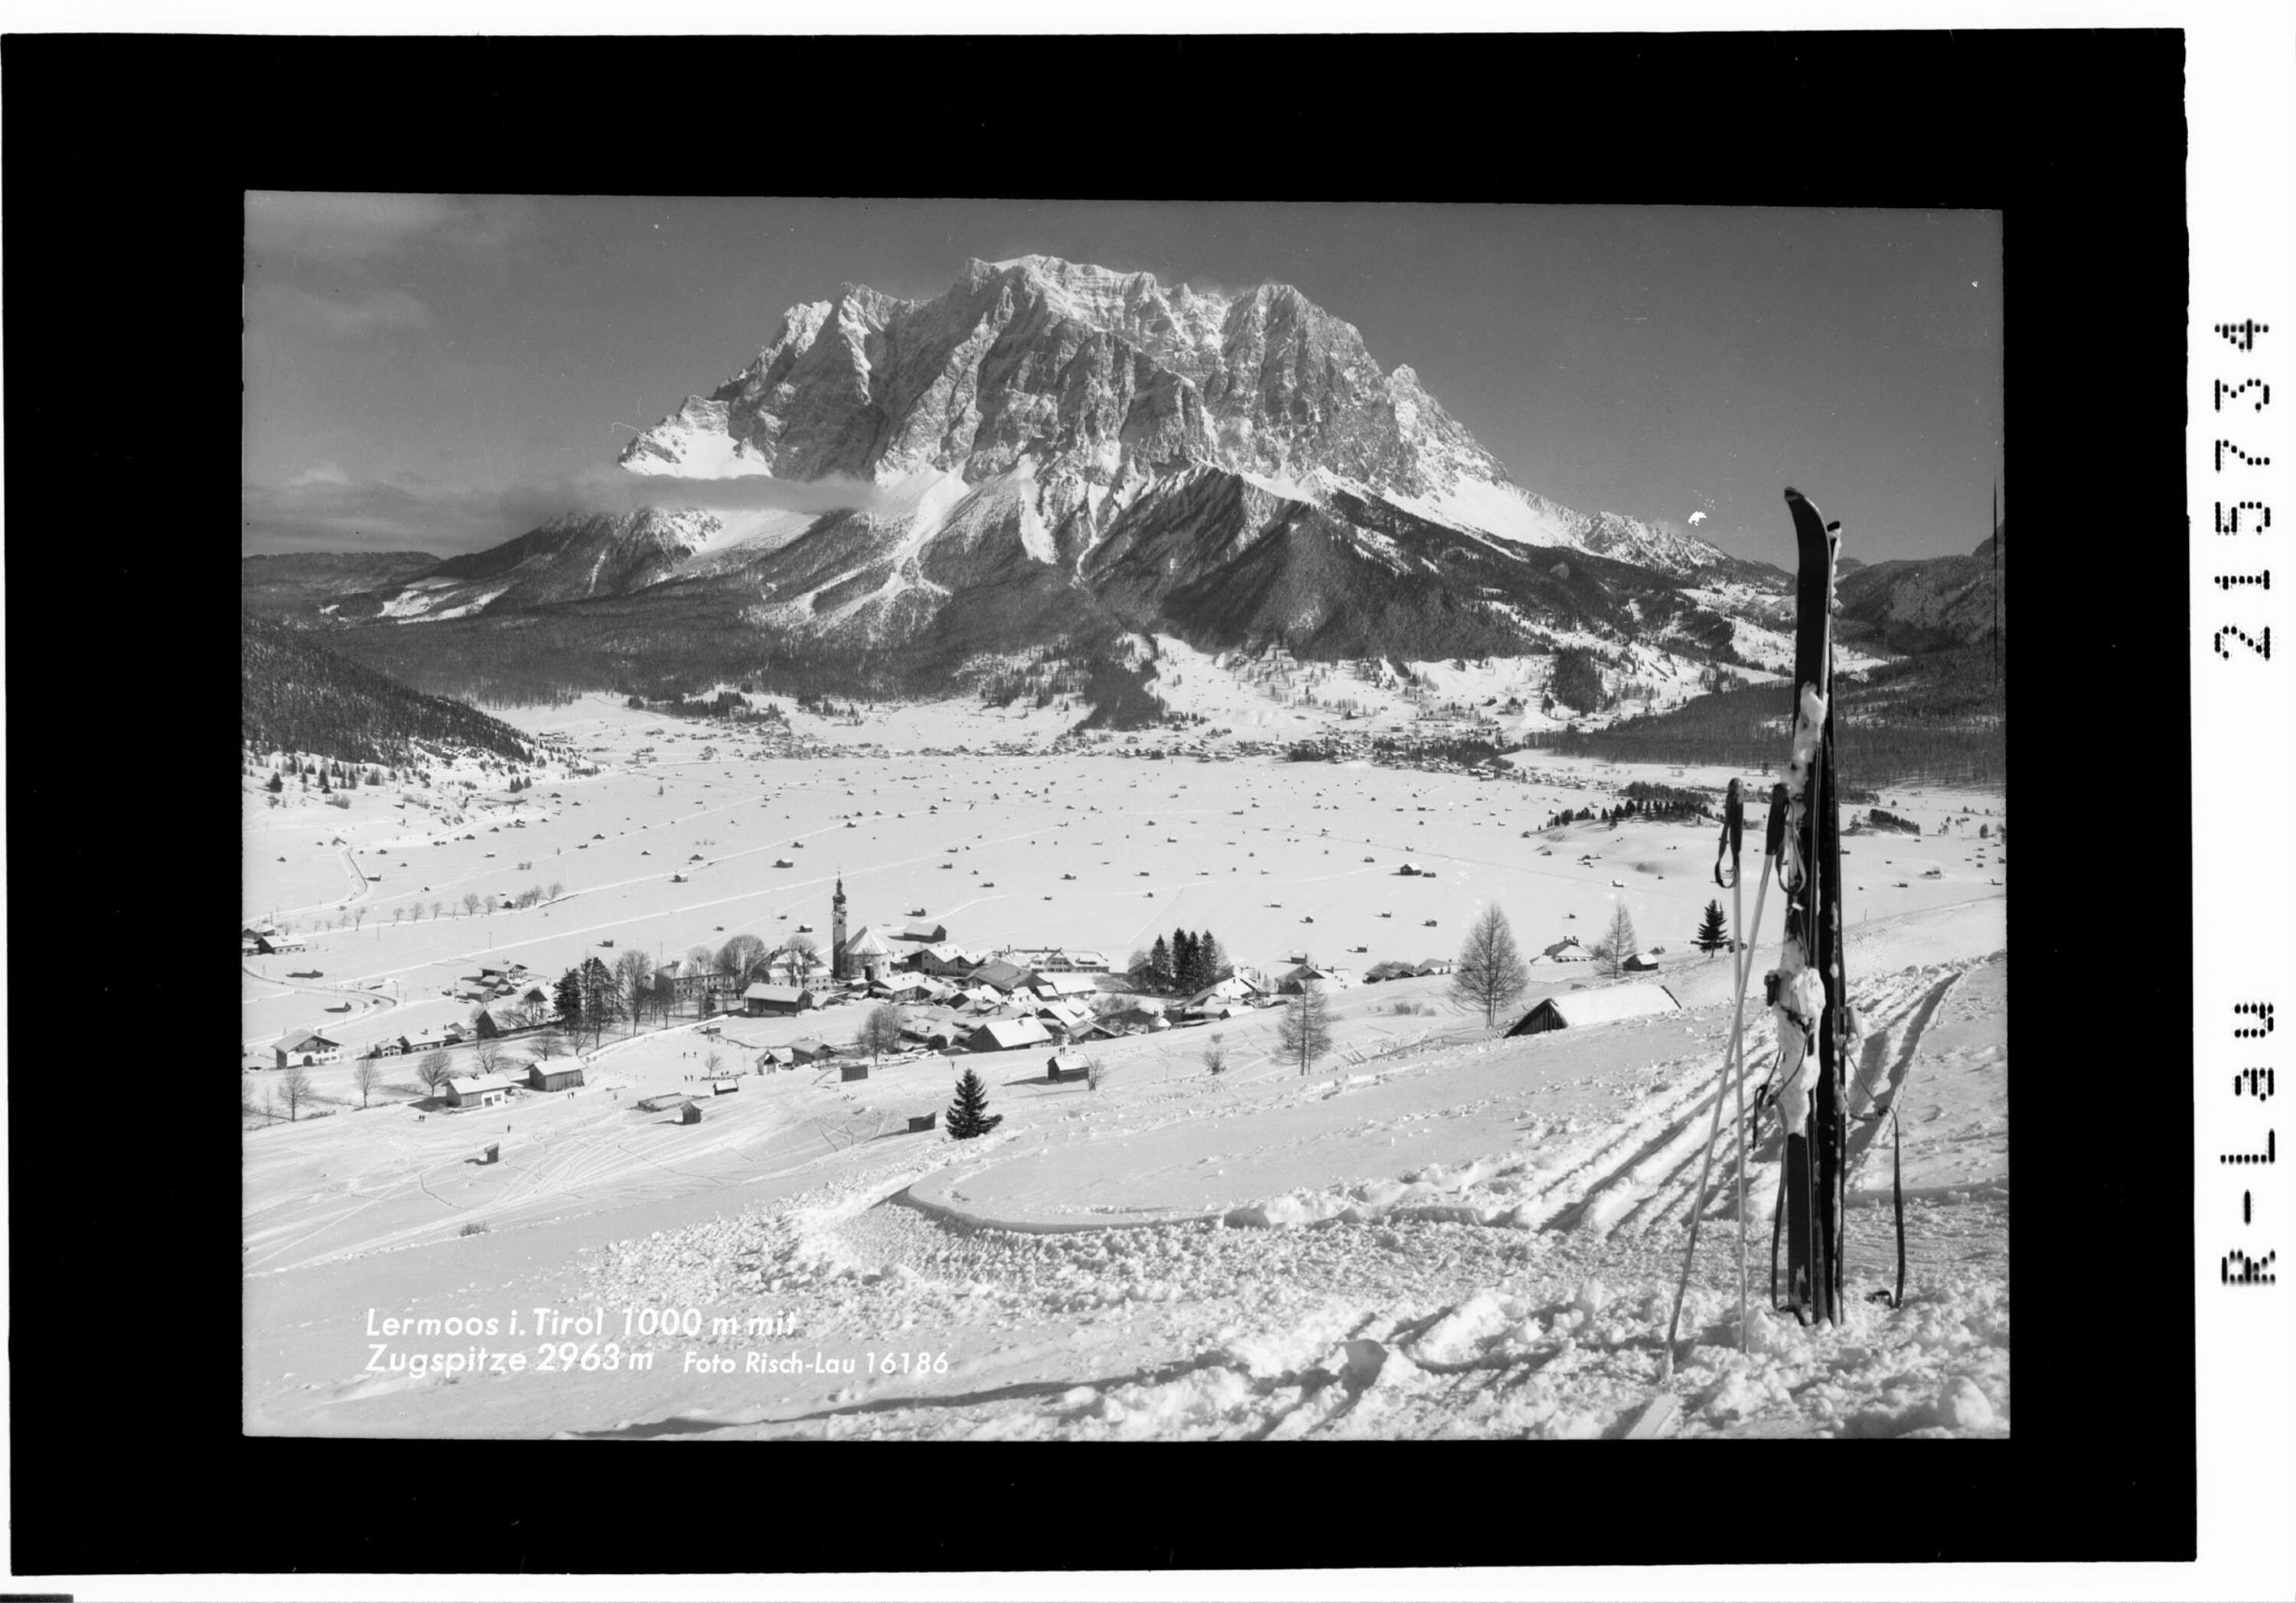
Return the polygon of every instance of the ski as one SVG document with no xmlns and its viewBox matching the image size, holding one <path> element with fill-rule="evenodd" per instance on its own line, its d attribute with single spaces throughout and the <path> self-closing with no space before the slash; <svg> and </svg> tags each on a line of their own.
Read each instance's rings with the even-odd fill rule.
<svg viewBox="0 0 2296 1603">
<path fill-rule="evenodd" d="M 1798 564 L 1792 731 L 1784 784 L 1787 806 L 1779 879 L 1786 898 L 1784 936 L 1778 967 L 1766 975 L 1766 994 L 1777 1026 L 1776 1106 L 1784 1134 L 1784 1203 L 1787 1260 L 1786 1303 L 1804 1322 L 1839 1321 L 1843 1153 L 1842 1026 L 1837 804 L 1833 784 L 1832 641 L 1835 542 L 1818 509 L 1792 487 L 1784 495 L 1796 533 Z"/>
</svg>

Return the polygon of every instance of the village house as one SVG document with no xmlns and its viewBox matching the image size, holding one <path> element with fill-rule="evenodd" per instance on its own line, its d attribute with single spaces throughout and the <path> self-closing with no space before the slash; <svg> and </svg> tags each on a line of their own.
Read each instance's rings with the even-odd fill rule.
<svg viewBox="0 0 2296 1603">
<path fill-rule="evenodd" d="M 1030 977 L 1029 971 L 1007 961 L 996 959 L 972 970 L 968 977 L 973 986 L 988 986 L 1001 994 L 1009 993 L 1028 984 Z"/>
<path fill-rule="evenodd" d="M 512 1091 L 520 1082 L 512 1076 L 505 1074 L 492 1074 L 449 1079 L 442 1096 L 448 1105 L 458 1108 L 494 1106 L 507 1100 Z"/>
<path fill-rule="evenodd" d="M 998 948 L 994 956 L 1041 974 L 1102 974 L 1109 971 L 1110 964 L 1103 953 L 1089 950 L 1069 951 L 1059 947 L 1041 948 Z"/>
<path fill-rule="evenodd" d="M 816 994 L 809 989 L 795 986 L 758 984 L 750 986 L 742 994 L 743 1011 L 749 1017 L 787 1016 L 815 1009 L 820 1005 Z"/>
<path fill-rule="evenodd" d="M 961 976 L 969 974 L 985 961 L 984 955 L 949 943 L 945 942 L 922 947 L 910 954 L 907 960 L 909 965 L 921 972 L 935 977 Z"/>
<path fill-rule="evenodd" d="M 655 972 L 656 988 L 668 987 L 676 1002 L 685 1004 L 704 997 L 722 1006 L 724 1000 L 740 992 L 739 977 L 711 965 L 704 968 L 677 958 L 666 963 Z"/>
<path fill-rule="evenodd" d="M 1335 965 L 1304 962 L 1283 977 L 1277 986 L 1279 993 L 1284 994 L 1298 994 L 1312 987 L 1320 990 L 1350 989 L 1357 982 L 1350 970 Z"/>
<path fill-rule="evenodd" d="M 794 1061 L 800 1064 L 813 1062 L 833 1056 L 836 1050 L 819 1036 L 808 1036 L 790 1044 L 788 1049 Z"/>
<path fill-rule="evenodd" d="M 1255 998 L 1265 994 L 1265 986 L 1239 971 L 1234 971 L 1185 1000 L 1184 1010 L 1198 1008 L 1216 1000 L 1249 1004 Z"/>
<path fill-rule="evenodd" d="M 992 1020 L 982 1025 L 965 1039 L 965 1050 L 970 1052 L 994 1052 L 1046 1043 L 1052 1040 L 1051 1034 L 1040 1021 L 1031 1017 Z"/>
<path fill-rule="evenodd" d="M 905 924 L 900 932 L 901 939 L 931 944 L 946 942 L 947 937 L 946 926 L 931 920 L 913 920 Z"/>
<path fill-rule="evenodd" d="M 315 1031 L 299 1029 L 285 1035 L 273 1047 L 277 1067 L 283 1068 L 291 1066 L 308 1067 L 340 1061 L 342 1054 L 342 1044 Z"/>
</svg>

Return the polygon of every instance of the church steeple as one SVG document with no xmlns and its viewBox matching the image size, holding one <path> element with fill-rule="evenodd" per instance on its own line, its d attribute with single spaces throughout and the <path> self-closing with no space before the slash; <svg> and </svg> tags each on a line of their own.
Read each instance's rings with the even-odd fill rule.
<svg viewBox="0 0 2296 1603">
<path fill-rule="evenodd" d="M 838 877 L 832 901 L 832 977 L 840 983 L 849 977 L 847 949 L 847 897 L 842 890 L 841 872 Z"/>
</svg>

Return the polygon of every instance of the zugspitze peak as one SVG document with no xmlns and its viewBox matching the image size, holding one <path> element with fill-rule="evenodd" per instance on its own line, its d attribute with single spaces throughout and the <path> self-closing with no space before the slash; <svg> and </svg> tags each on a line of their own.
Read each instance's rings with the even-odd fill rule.
<svg viewBox="0 0 2296 1603">
<path fill-rule="evenodd" d="M 1314 656 L 1509 654 L 1537 649 L 1554 628 L 1623 640 L 1726 640 L 1730 623 L 1685 581 L 1732 560 L 1708 543 L 1611 513 L 1583 514 L 1521 488 L 1404 365 L 1382 369 L 1357 329 L 1282 283 L 1224 295 L 1039 255 L 996 264 L 972 261 L 948 291 L 929 300 L 901 300 L 859 284 L 788 311 L 753 360 L 710 394 L 693 396 L 623 450 L 623 468 L 664 479 L 660 503 L 633 514 L 562 518 L 488 552 L 451 562 L 383 607 L 394 617 L 455 617 L 607 598 L 666 597 L 709 607 L 727 626 L 828 648 L 914 647 L 935 661 L 1035 648 L 1091 626 L 1177 637 L 1206 650 L 1283 645 Z M 815 487 L 808 512 L 770 507 L 772 495 L 712 497 L 701 481 L 767 478 Z"/>
</svg>

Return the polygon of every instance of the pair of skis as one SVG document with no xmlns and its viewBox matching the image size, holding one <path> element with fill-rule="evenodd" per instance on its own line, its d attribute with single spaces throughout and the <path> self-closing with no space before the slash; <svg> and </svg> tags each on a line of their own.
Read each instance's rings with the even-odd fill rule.
<svg viewBox="0 0 2296 1603">
<path fill-rule="evenodd" d="M 1847 1178 L 1846 1064 L 1854 1052 L 1857 1026 L 1843 974 L 1840 853 L 1832 701 L 1832 626 L 1839 523 L 1828 526 L 1810 501 L 1790 487 L 1784 494 L 1795 526 L 1799 562 L 1792 733 L 1785 780 L 1772 789 L 1755 919 L 1758 928 L 1773 869 L 1787 901 L 1780 964 L 1765 976 L 1765 1001 L 1773 1010 L 1779 1045 L 1773 1094 L 1785 1135 L 1781 1202 L 1774 1228 L 1772 1301 L 1775 1307 L 1777 1228 L 1788 1234 L 1788 1304 L 1804 1322 L 1839 1321 L 1843 1310 L 1842 1228 Z M 1732 890 L 1742 957 L 1733 954 L 1736 988 L 1731 1044 L 1715 1096 L 1711 1131 L 1692 1207 L 1689 1239 L 1661 1364 L 1661 1381 L 1670 1378 L 1680 1315 L 1693 1264 L 1725 1093 L 1734 1075 L 1736 1092 L 1741 1349 L 1748 1334 L 1746 1242 L 1743 1004 L 1754 951 L 1743 921 L 1738 864 L 1743 838 L 1741 784 L 1733 780 L 1726 803 L 1716 880 Z"/>
</svg>

